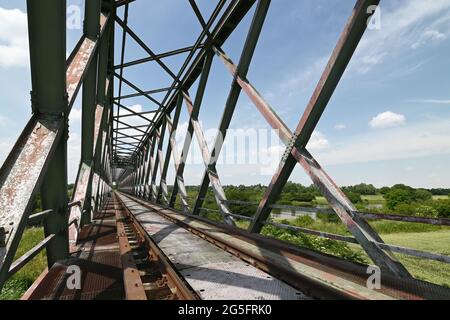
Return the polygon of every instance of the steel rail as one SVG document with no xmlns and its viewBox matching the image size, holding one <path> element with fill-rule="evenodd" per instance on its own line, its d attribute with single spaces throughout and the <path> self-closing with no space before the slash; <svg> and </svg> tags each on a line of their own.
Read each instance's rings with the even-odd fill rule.
<svg viewBox="0 0 450 320">
<path fill-rule="evenodd" d="M 114 195 L 119 202 L 122 209 L 131 221 L 135 229 L 144 240 L 148 248 L 150 256 L 153 257 L 153 261 L 157 261 L 160 267 L 161 271 L 165 276 L 173 293 L 181 300 L 198 300 L 200 298 L 183 278 L 176 270 L 170 260 L 162 251 L 154 241 L 147 233 L 133 215 L 129 209 L 121 199 L 115 195 Z"/>
<path fill-rule="evenodd" d="M 238 229 L 197 216 L 188 215 L 189 220 L 180 220 L 172 214 L 184 215 L 173 208 L 153 204 L 147 201 L 126 193 L 120 192 L 120 194 L 136 202 L 177 225 L 191 232 L 262 270 L 271 274 L 295 287 L 299 290 L 316 297 L 328 299 L 359 299 L 363 298 L 357 292 L 338 290 L 306 276 L 295 272 L 278 261 L 268 259 L 258 251 L 249 251 L 235 245 L 231 242 L 225 242 L 217 236 L 218 232 L 206 232 L 206 228 L 198 228 L 192 225 L 189 221 L 196 221 L 213 226 L 213 230 L 218 229 L 237 238 L 266 247 L 294 259 L 303 256 L 314 259 L 325 265 L 350 273 L 361 278 L 364 283 L 367 276 L 366 271 L 367 266 L 357 264 L 338 258 L 292 245 L 272 238 Z M 382 286 L 390 288 L 397 292 L 401 292 L 409 299 L 439 299 L 436 295 L 441 298 L 446 297 L 450 298 L 450 289 L 412 278 L 399 278 L 383 272 L 384 279 Z M 417 293 L 417 286 L 422 288 L 421 292 Z"/>
</svg>

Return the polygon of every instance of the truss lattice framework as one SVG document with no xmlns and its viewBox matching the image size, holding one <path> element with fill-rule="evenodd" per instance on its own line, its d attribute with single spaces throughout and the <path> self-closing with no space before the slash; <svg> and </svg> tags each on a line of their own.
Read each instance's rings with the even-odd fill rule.
<svg viewBox="0 0 450 320">
<path fill-rule="evenodd" d="M 326 198 L 335 212 L 353 235 L 352 241 L 360 244 L 374 262 L 386 273 L 405 278 L 410 277 L 409 273 L 393 256 L 382 240 L 308 151 L 306 146 L 317 124 L 365 31 L 373 10 L 368 9 L 379 4 L 379 0 L 358 0 L 332 54 L 320 80 L 295 129 L 291 132 L 246 77 L 270 6 L 271 0 L 219 0 L 211 15 L 205 20 L 194 0 L 188 0 L 202 29 L 194 45 L 157 54 L 128 26 L 129 10 L 134 0 L 86 0 L 84 33 L 69 58 L 65 59 L 65 18 L 66 0 L 28 0 L 27 4 L 32 82 L 32 117 L 1 169 L 0 176 L 0 287 L 16 268 L 12 263 L 25 226 L 38 216 L 30 216 L 35 194 L 40 190 L 44 211 L 38 215 L 44 222 L 46 239 L 33 252 L 47 248 L 48 266 L 60 259 L 67 258 L 71 245 L 76 245 L 79 229 L 84 224 L 90 223 L 92 215 L 101 206 L 114 181 L 121 190 L 172 208 L 179 195 L 184 214 L 198 215 L 210 185 L 225 224 L 233 225 L 240 214 L 231 212 L 216 166 L 238 99 L 243 90 L 271 127 L 278 130 L 281 140 L 286 144 L 286 150 L 250 224 L 249 232 L 260 232 L 284 186 L 297 163 L 301 165 Z M 206 142 L 198 118 L 213 59 L 219 59 L 230 73 L 233 80 L 218 129 L 218 135 L 210 151 Z M 82 142 L 81 161 L 71 202 L 67 198 L 67 161 L 66 156 L 68 129 L 67 118 L 82 84 Z M 197 198 L 193 207 L 189 205 L 183 175 L 193 133 L 200 146 L 205 167 Z M 144 91 L 124 76 L 126 68 L 152 62 L 172 79 L 172 84 Z M 223 45 L 253 6 L 257 6 L 237 65 L 223 52 Z M 178 150 L 174 138 L 183 106 L 188 111 L 189 122 L 182 150 Z M 146 98 L 155 109 L 149 112 L 137 112 L 123 105 L 123 100 L 138 97 Z M 128 41 L 135 41 L 149 56 L 126 63 L 125 56 Z M 164 58 L 188 52 L 187 57 L 179 70 L 171 70 L 164 62 Z M 176 177 L 170 192 L 166 178 L 171 158 L 173 160 Z M 120 61 L 114 64 L 115 32 L 119 32 Z M 196 92 L 191 99 L 190 88 L 198 78 L 199 84 Z M 137 93 L 122 95 L 124 85 L 132 89 Z M 165 93 L 164 98 L 160 101 L 153 97 L 157 93 Z M 144 124 L 134 126 L 130 119 L 139 119 Z M 122 18 L 116 14 L 118 7 L 124 10 Z M 165 138 L 168 146 L 164 151 Z"/>
<path fill-rule="evenodd" d="M 372 7 L 378 5 L 379 1 L 357 1 L 353 11 L 342 33 L 319 82 L 296 129 L 292 132 L 282 121 L 246 77 L 270 4 L 270 0 L 250 1 L 232 1 L 214 29 L 209 28 L 225 2 L 219 1 L 217 8 L 207 22 L 203 17 L 195 2 L 191 0 L 190 3 L 203 30 L 197 41 L 193 46 L 157 55 L 152 52 L 127 25 L 128 8 L 123 20 L 116 18 L 117 23 L 123 28 L 122 54 L 125 52 L 126 34 L 134 39 L 149 54 L 148 58 L 125 63 L 122 56 L 120 65 L 116 66 L 120 73 L 117 77 L 120 81 L 119 89 L 125 80 L 122 75 L 124 68 L 149 61 L 155 61 L 175 80 L 170 88 L 157 89 L 167 93 L 159 108 L 141 141 L 130 155 L 136 169 L 121 176 L 118 182 L 121 189 L 173 208 L 176 199 L 179 194 L 184 214 L 198 215 L 209 186 L 211 186 L 220 212 L 226 224 L 234 225 L 235 214 L 230 211 L 224 190 L 221 184 L 215 161 L 219 155 L 241 91 L 247 95 L 272 128 L 277 129 L 281 139 L 286 145 L 286 151 L 259 206 L 250 226 L 249 232 L 260 232 L 270 214 L 271 207 L 277 199 L 297 163 L 301 165 L 329 202 L 333 209 L 374 262 L 384 271 L 403 277 L 409 277 L 409 273 L 387 250 L 383 250 L 378 243 L 384 242 L 365 220 L 357 215 L 354 206 L 313 157 L 305 148 L 317 124 L 366 29 L 370 16 L 373 12 Z M 234 80 L 224 109 L 217 136 L 212 151 L 208 148 L 198 117 L 212 62 L 215 57 L 220 60 L 229 71 Z M 199 144 L 205 168 L 194 207 L 190 209 L 183 177 L 185 165 L 194 133 Z M 224 42 L 253 5 L 257 5 L 239 62 L 235 64 L 222 49 Z M 171 135 L 165 155 L 162 148 L 167 125 L 170 135 L 175 131 L 183 101 L 188 111 L 189 121 L 183 147 L 180 154 Z M 189 65 L 191 56 L 197 54 L 184 78 L 180 79 L 183 69 L 175 76 L 160 59 L 165 56 L 183 52 L 191 52 L 183 67 Z M 169 195 L 166 178 L 167 170 L 171 156 L 175 167 L 176 177 L 171 194 Z M 197 77 L 201 78 L 194 99 L 190 97 L 189 88 Z M 132 85 L 140 96 L 148 96 L 153 91 L 144 91 Z M 157 170 L 162 174 L 158 185 L 155 180 Z M 175 111 L 173 122 L 169 115 Z M 117 100 L 131 96 L 120 97 Z"/>
</svg>

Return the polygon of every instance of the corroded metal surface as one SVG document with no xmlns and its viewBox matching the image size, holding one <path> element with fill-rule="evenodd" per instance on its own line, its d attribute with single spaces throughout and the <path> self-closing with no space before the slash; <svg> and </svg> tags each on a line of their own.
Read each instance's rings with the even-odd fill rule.
<svg viewBox="0 0 450 320">
<path fill-rule="evenodd" d="M 84 163 L 82 163 L 80 169 L 77 179 L 75 190 L 74 189 L 73 201 L 79 201 L 84 202 L 86 194 L 86 190 L 90 179 L 91 171 L 91 167 Z M 76 244 L 77 233 L 80 219 L 82 214 L 82 206 L 73 206 L 70 210 L 69 221 L 76 220 L 76 223 L 72 224 L 69 228 L 69 240 L 72 244 Z"/>
<path fill-rule="evenodd" d="M 27 218 L 26 213 L 30 211 L 34 199 L 33 197 L 45 171 L 46 166 L 55 146 L 55 142 L 61 135 L 60 129 L 63 123 L 62 118 L 49 117 L 47 118 L 39 118 L 34 116 L 30 121 L 2 167 L 0 173 L 0 227 L 4 228 L 6 234 L 4 247 L 0 247 L 0 282 L 1 284 L 8 271 L 14 255 L 15 249 L 20 241 L 21 233 Z"/>
<path fill-rule="evenodd" d="M 92 225 L 85 226 L 80 231 L 80 244 L 68 260 L 60 261 L 53 266 L 39 277 L 27 293 L 23 298 L 29 300 L 121 300 L 125 298 L 123 283 L 122 266 L 116 232 L 115 217 L 109 215 L 110 205 L 109 201 L 104 209 L 98 213 L 100 214 L 100 220 L 94 220 Z M 67 280 L 70 275 L 67 271 L 68 266 L 80 266 L 81 272 L 81 290 L 72 290 L 67 287 Z"/>
<path fill-rule="evenodd" d="M 158 232 L 157 237 L 163 238 L 172 231 L 176 230 L 174 224 L 188 230 L 193 233 L 223 249 L 269 272 L 275 272 L 288 283 L 304 288 L 309 292 L 317 292 L 314 297 L 365 299 L 405 299 L 409 300 L 434 299 L 450 299 L 450 290 L 440 286 L 414 279 L 402 279 L 388 275 L 384 275 L 380 290 L 370 290 L 366 287 L 367 275 L 367 266 L 353 263 L 331 256 L 303 248 L 280 241 L 220 224 L 195 216 L 185 216 L 169 208 L 165 208 L 127 195 L 125 196 L 143 206 L 136 214 L 140 215 L 148 214 L 148 210 L 157 213 L 166 219 L 163 228 L 164 232 Z M 156 226 L 152 232 L 158 231 L 162 227 Z M 177 251 L 173 248 L 171 254 L 176 255 Z"/>
<path fill-rule="evenodd" d="M 222 250 L 194 235 L 185 229 L 178 226 L 160 216 L 156 213 L 147 209 L 139 203 L 122 195 L 117 195 L 129 209 L 143 228 L 157 244 L 158 246 L 172 262 L 192 288 L 204 299 L 248 299 L 269 300 L 278 299 L 299 300 L 307 298 L 304 294 L 279 280 L 232 255 Z"/>
<path fill-rule="evenodd" d="M 78 51 L 71 58 L 70 64 L 67 69 L 67 78 L 66 82 L 69 105 L 69 111 L 75 100 L 76 95 L 82 84 L 82 80 L 86 73 L 88 64 L 89 64 L 93 57 L 93 53 L 98 45 L 98 41 L 94 41 L 86 37 L 82 37 L 79 44 Z M 101 34 L 105 30 L 106 24 L 108 17 L 101 13 L 100 23 L 101 21 Z"/>
<path fill-rule="evenodd" d="M 120 258 L 120 254 L 116 251 L 105 251 L 93 254 L 90 252 L 82 252 L 76 257 L 55 264 L 47 273 L 29 296 L 28 300 L 121 300 L 125 297 L 122 282 L 122 274 Z M 67 288 L 67 280 L 70 275 L 67 271 L 68 266 L 76 266 L 80 267 L 82 276 L 81 281 L 81 290 L 71 289 Z"/>
</svg>

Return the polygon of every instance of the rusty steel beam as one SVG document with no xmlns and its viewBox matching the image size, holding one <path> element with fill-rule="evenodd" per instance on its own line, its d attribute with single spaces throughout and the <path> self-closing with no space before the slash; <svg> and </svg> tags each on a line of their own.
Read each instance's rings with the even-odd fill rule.
<svg viewBox="0 0 450 320">
<path fill-rule="evenodd" d="M 149 142 L 146 146 L 145 160 L 145 164 L 146 172 L 144 178 L 144 198 L 149 199 L 151 196 L 151 189 L 149 186 L 150 178 L 152 175 L 152 170 L 153 170 L 151 161 L 150 156 L 153 151 L 155 143 L 154 139 L 149 141 Z"/>
<path fill-rule="evenodd" d="M 42 182 L 49 163 L 63 134 L 64 118 L 38 112 L 37 106 L 33 104 L 34 114 L 26 126 L 0 170 L 0 228 L 4 228 L 7 235 L 5 245 L 0 248 L 0 288 L 4 282 L 6 278 L 25 225 L 27 215 L 30 211 L 33 204 L 34 197 Z M 87 68 L 90 63 L 97 45 L 97 41 L 92 41 L 83 35 L 67 61 L 66 81 L 67 99 L 67 114 L 68 114 L 86 74 Z M 103 13 L 100 19 L 102 31 L 108 18 Z M 34 32 L 39 32 L 38 28 L 30 29 Z M 62 96 L 61 105 L 65 102 Z M 45 109 L 45 104 L 40 106 Z M 31 100 L 35 101 L 34 95 Z"/>
<path fill-rule="evenodd" d="M 216 168 L 209 166 L 210 159 L 209 156 L 210 152 L 203 133 L 202 129 L 198 120 L 198 114 L 200 106 L 200 102 L 197 102 L 198 98 L 197 96 L 195 106 L 186 92 L 183 93 L 185 99 L 191 122 L 199 144 L 204 163 L 214 194 L 217 205 L 225 223 L 231 225 L 235 225 L 234 219 L 232 218 L 230 210 L 225 202 L 227 199 L 218 174 Z M 198 94 L 204 95 L 201 91 L 202 88 L 199 84 Z M 210 60 L 206 59 L 211 65 L 212 58 Z"/>
<path fill-rule="evenodd" d="M 367 8 L 373 5 L 377 5 L 379 1 L 365 1 L 361 0 L 357 3 L 325 70 L 323 75 L 303 116 L 296 131 L 292 133 L 260 95 L 254 87 L 245 78 L 241 78 L 236 72 L 236 67 L 228 57 L 221 50 L 216 48 L 216 52 L 261 113 L 272 127 L 277 130 L 282 141 L 288 146 L 285 154 L 263 198 L 260 203 L 254 219 L 249 229 L 253 232 L 259 232 L 271 211 L 271 206 L 276 200 L 297 162 L 301 164 L 314 182 L 319 188 L 335 211 L 374 262 L 378 264 L 384 272 L 403 277 L 410 277 L 408 272 L 394 257 L 387 254 L 376 244 L 383 241 L 364 219 L 352 214 L 356 210 L 353 205 L 344 194 L 324 171 L 313 157 L 304 149 L 318 121 L 341 77 L 356 47 L 366 28 L 366 23 L 370 17 Z"/>
<path fill-rule="evenodd" d="M 74 220 L 76 221 L 69 227 L 69 242 L 72 246 L 76 245 L 79 230 L 82 224 L 81 220 L 85 206 L 89 201 L 89 208 L 91 205 L 90 196 L 86 195 L 89 187 L 92 193 L 95 189 L 92 188 L 92 181 L 93 167 L 82 162 L 78 172 L 73 194 L 72 201 L 81 201 L 84 205 L 80 207 L 71 207 L 69 214 L 69 221 Z M 95 119 L 93 139 L 93 151 L 94 157 L 98 148 L 100 135 L 101 122 L 105 108 L 101 105 L 97 105 L 95 115 Z M 107 81 L 106 88 L 109 88 L 109 81 Z"/>
<path fill-rule="evenodd" d="M 156 131 L 155 140 L 155 147 L 156 153 L 154 162 L 153 166 L 154 170 L 152 174 L 151 185 L 151 200 L 156 201 L 158 193 L 157 187 L 156 184 L 156 179 L 158 171 L 158 166 L 160 170 L 160 174 L 162 171 L 162 160 L 163 162 L 162 153 L 162 148 L 163 146 L 166 127 L 166 121 L 164 121 L 162 127 L 160 128 Z"/>
<path fill-rule="evenodd" d="M 209 161 L 207 169 L 204 172 L 202 180 L 200 184 L 199 191 L 192 213 L 197 216 L 201 208 L 210 183 L 210 175 L 207 171 L 216 172 L 216 163 L 220 153 L 227 134 L 227 130 L 231 122 L 234 112 L 241 90 L 241 88 L 236 81 L 233 81 L 226 103 L 219 126 L 217 135 L 214 142 L 213 147 L 209 156 Z M 251 25 L 248 32 L 247 38 L 242 51 L 238 67 L 237 66 L 238 73 L 242 76 L 246 76 L 264 23 L 271 1 L 265 0 L 259 2 L 255 11 Z"/>
<path fill-rule="evenodd" d="M 122 35 L 121 53 L 121 57 L 120 60 L 122 64 L 124 61 L 125 56 L 126 36 L 126 32 L 127 31 L 123 30 Z M 128 25 L 128 13 L 129 7 L 127 2 L 125 7 L 124 14 L 124 23 Z M 119 80 L 119 84 L 118 93 L 120 97 L 122 94 L 122 80 Z M 117 118 L 119 118 L 120 114 L 120 107 L 118 107 L 117 112 Z M 120 68 L 120 75 L 122 78 L 123 74 L 123 68 Z M 118 128 L 119 124 L 117 122 L 116 124 L 116 128 Z M 121 100 L 119 98 L 118 103 L 121 103 Z M 111 123 L 111 126 L 114 127 L 114 123 Z M 118 135 L 116 132 L 116 139 Z"/>
<path fill-rule="evenodd" d="M 176 195 L 179 191 L 180 195 L 182 208 L 184 213 L 190 213 L 190 208 L 187 199 L 187 192 L 185 187 L 184 180 L 183 176 L 178 173 L 184 170 L 180 167 L 182 167 L 186 161 L 187 157 L 187 153 L 183 152 L 180 160 L 180 157 L 175 138 L 175 135 L 171 135 L 169 140 L 171 147 L 171 153 L 174 164 L 176 175 L 176 180 L 174 184 L 170 200 L 169 201 L 169 206 L 173 207 L 175 203 L 176 199 Z M 172 124 L 170 117 L 166 114 L 166 119 L 168 128 L 170 132 L 175 132 L 175 125 Z M 179 103 L 183 101 L 182 93 L 180 92 Z"/>
<path fill-rule="evenodd" d="M 169 204 L 169 197 L 166 179 L 167 175 L 167 171 L 170 163 L 172 149 L 172 145 L 169 141 L 164 159 L 163 169 L 161 171 L 160 187 L 158 193 L 156 201 L 158 204 L 161 200 L 161 196 L 163 197 L 166 204 Z M 180 115 L 182 106 L 183 98 L 180 93 L 177 103 L 177 107 L 175 110 L 173 121 L 171 121 L 169 114 L 164 122 L 171 122 L 171 126 L 169 130 L 169 139 L 175 136 L 178 125 Z"/>
<path fill-rule="evenodd" d="M 72 201 L 80 201 L 84 204 L 80 207 L 74 207 L 70 208 L 69 217 L 69 221 L 75 221 L 69 228 L 69 242 L 71 246 L 76 246 L 79 230 L 82 225 L 83 210 L 87 207 L 92 211 L 91 198 L 88 193 L 92 194 L 97 189 L 94 189 L 92 181 L 93 177 L 93 166 L 96 164 L 88 165 L 83 162 L 80 166 L 76 181 L 72 198 Z M 98 156 L 98 150 L 101 143 L 101 126 L 105 111 L 105 106 L 98 104 L 95 110 L 94 126 L 92 151 L 93 155 L 93 162 Z M 105 96 L 110 89 L 111 82 L 107 78 L 104 85 L 105 91 Z M 91 211 L 90 211 L 85 214 L 91 216 Z"/>
<path fill-rule="evenodd" d="M 211 51 L 207 54 L 203 63 L 201 76 L 200 77 L 195 103 L 195 107 L 190 108 L 187 104 L 189 115 L 188 128 L 185 136 L 181 158 L 178 168 L 176 172 L 176 181 L 181 181 L 183 177 L 185 166 L 192 140 L 194 131 L 194 126 L 198 126 L 198 115 L 203 98 L 212 64 L 213 58 L 213 52 Z M 174 187 L 172 191 L 172 194 L 170 203 L 173 204 L 177 195 L 178 188 Z M 184 100 L 186 98 L 186 91 L 180 91 L 180 95 L 182 95 Z M 200 145 L 202 154 L 205 150 L 204 145 Z M 225 215 L 224 218 L 229 223 L 233 223 L 232 219 L 228 220 Z M 175 181 L 174 185 L 177 183 Z M 228 209 L 228 213 L 230 213 Z"/>
<path fill-rule="evenodd" d="M 88 69 L 86 77 L 83 85 L 82 108 L 81 159 L 80 166 L 75 185 L 74 190 L 80 192 L 82 188 L 83 195 L 77 194 L 83 200 L 83 205 L 81 209 L 90 212 L 91 210 L 90 201 L 84 202 L 85 198 L 89 199 L 92 193 L 90 181 L 91 177 L 91 170 L 93 166 L 94 150 L 93 141 L 95 121 L 97 77 L 98 55 L 98 50 L 97 50 Z M 97 40 L 100 34 L 100 22 L 101 0 L 93 0 L 86 3 L 85 8 L 84 35 L 93 40 Z M 90 222 L 89 219 L 85 219 L 86 224 Z M 77 187 L 80 181 L 82 187 Z M 73 196 L 77 195 L 74 191 Z M 85 215 L 87 218 L 91 215 Z"/>
</svg>

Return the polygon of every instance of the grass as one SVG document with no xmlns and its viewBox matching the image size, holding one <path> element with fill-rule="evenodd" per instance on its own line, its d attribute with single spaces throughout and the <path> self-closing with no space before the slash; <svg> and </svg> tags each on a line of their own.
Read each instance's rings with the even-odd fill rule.
<svg viewBox="0 0 450 320">
<path fill-rule="evenodd" d="M 407 233 L 417 233 L 430 232 L 442 230 L 446 230 L 450 231 L 450 228 L 438 226 L 405 222 L 385 221 L 379 220 L 381 221 L 372 221 L 368 223 L 380 234 Z M 343 223 L 337 222 L 331 222 L 320 219 L 314 220 L 308 217 L 300 217 L 295 220 L 290 221 L 286 221 L 283 219 L 274 219 L 278 222 L 288 222 L 293 225 L 320 231 L 342 235 L 350 235 L 350 234 L 347 228 Z"/>
<path fill-rule="evenodd" d="M 317 196 L 315 200 L 318 206 L 319 205 L 328 205 L 328 203 L 326 199 L 324 198 L 326 197 L 319 196 L 318 197 Z"/>
<path fill-rule="evenodd" d="M 445 195 L 433 195 L 432 198 L 434 200 L 445 200 L 449 199 L 449 196 Z"/>
<path fill-rule="evenodd" d="M 432 252 L 446 255 L 450 255 L 450 230 L 439 230 L 441 231 L 414 233 L 398 233 L 383 235 L 382 238 L 386 243 L 413 248 L 419 250 Z M 401 254 L 395 254 L 398 259 L 408 270 L 415 278 L 437 284 L 443 286 L 450 287 L 450 264 L 422 259 Z M 356 250 L 364 251 L 359 247 L 353 245 L 351 246 Z"/>
<path fill-rule="evenodd" d="M 372 205 L 377 204 L 384 204 L 385 202 L 383 195 L 362 195 L 361 198 L 366 201 L 367 201 L 369 205 L 372 204 Z M 315 200 L 318 205 L 328 205 L 328 204 L 327 200 L 323 197 L 322 196 L 318 196 Z M 447 197 L 445 196 L 441 198 L 441 196 L 435 196 L 439 198 L 437 198 L 434 200 L 441 199 L 447 199 Z"/>
<path fill-rule="evenodd" d="M 6 282 L 0 295 L 0 300 L 18 300 L 26 291 L 47 266 L 46 255 L 45 249 L 43 250 L 23 268 L 10 279 Z M 15 259 L 20 257 L 41 241 L 44 237 L 43 228 L 28 228 L 24 233 L 16 254 Z"/>
<path fill-rule="evenodd" d="M 383 195 L 363 195 L 360 197 L 364 200 L 368 201 L 369 204 L 383 204 L 385 203 L 385 199 L 384 199 Z"/>
<path fill-rule="evenodd" d="M 445 227 L 421 224 L 390 221 L 371 221 L 370 223 L 373 228 L 378 231 L 381 236 L 386 243 L 416 249 L 418 250 L 450 255 L 450 227 Z M 412 274 L 415 278 L 437 284 L 450 287 L 450 264 L 422 259 L 400 254 L 395 254 L 398 258 Z M 344 235 L 351 235 L 342 223 L 330 222 L 322 220 L 314 220 L 308 217 L 302 217 L 288 223 L 315 230 Z M 349 247 L 356 253 L 362 256 L 368 261 L 371 261 L 359 245 L 349 244 Z"/>
</svg>

